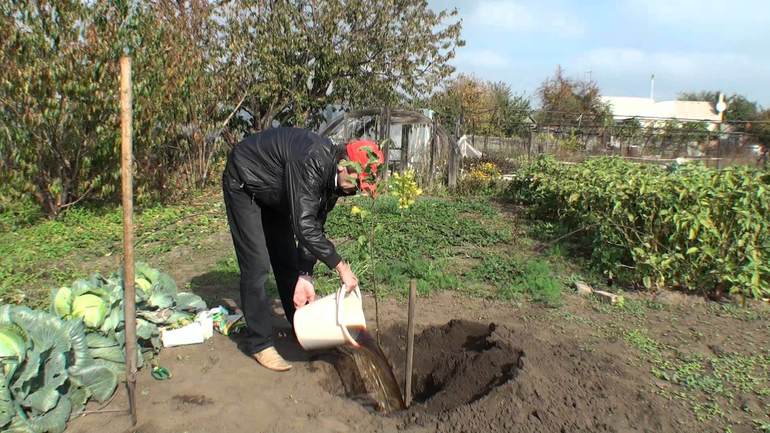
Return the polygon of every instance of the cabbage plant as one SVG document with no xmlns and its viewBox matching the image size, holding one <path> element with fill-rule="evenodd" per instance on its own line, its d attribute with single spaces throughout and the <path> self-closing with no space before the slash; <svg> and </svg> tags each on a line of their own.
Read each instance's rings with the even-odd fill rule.
<svg viewBox="0 0 770 433">
<path fill-rule="evenodd" d="M 118 379 L 115 373 L 92 357 L 87 341 L 85 324 L 80 320 L 63 320 L 51 314 L 19 306 L 2 305 L 0 309 L 0 385 L 0 430 L 17 433 L 54 433 L 63 432 L 71 413 L 81 411 L 90 397 L 103 403 L 114 393 Z"/>
<path fill-rule="evenodd" d="M 52 290 L 49 312 L 31 310 L 27 307 L 0 305 L 0 431 L 18 433 L 57 433 L 63 431 L 71 414 L 81 411 L 90 398 L 102 403 L 113 395 L 118 381 L 125 379 L 125 333 L 122 274 L 115 273 L 106 278 L 97 273 L 86 279 L 77 280 L 69 286 Z M 206 305 L 200 297 L 191 293 L 178 293 L 176 284 L 170 276 L 143 263 L 136 263 L 137 344 L 139 367 L 143 365 L 145 357 L 151 357 L 160 350 L 159 326 L 173 327 L 187 323 L 193 319 L 196 312 L 205 309 Z"/>
<path fill-rule="evenodd" d="M 115 273 L 106 278 L 94 273 L 89 279 L 76 280 L 70 287 L 62 287 L 52 291 L 51 304 L 51 312 L 64 319 L 81 319 L 87 327 L 89 333 L 96 333 L 100 337 L 89 337 L 95 346 L 92 351 L 95 357 L 106 363 L 116 363 L 120 365 L 107 364 L 116 371 L 121 369 L 124 358 L 120 353 L 124 344 L 123 289 L 123 278 L 121 273 Z M 187 323 L 194 318 L 194 313 L 206 308 L 205 302 L 198 296 L 191 293 L 179 292 L 176 284 L 170 276 L 142 262 L 137 262 L 135 268 L 135 279 L 137 315 L 137 335 L 140 345 L 145 348 L 144 354 L 149 356 L 160 349 L 159 326 L 174 327 Z"/>
</svg>

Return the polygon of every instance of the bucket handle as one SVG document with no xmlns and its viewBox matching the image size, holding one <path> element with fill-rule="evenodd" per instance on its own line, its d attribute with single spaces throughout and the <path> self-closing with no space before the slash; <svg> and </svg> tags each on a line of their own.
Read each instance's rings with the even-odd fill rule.
<svg viewBox="0 0 770 433">
<path fill-rule="evenodd" d="M 351 345 L 357 348 L 361 346 L 358 343 L 351 335 L 348 330 L 347 326 L 345 324 L 343 316 L 343 301 L 346 295 L 347 290 L 345 285 L 343 284 L 340 288 L 337 293 L 336 299 L 337 307 L 337 324 L 341 327 L 345 340 Z M 358 286 L 354 289 L 353 293 L 361 300 L 361 293 Z"/>
</svg>

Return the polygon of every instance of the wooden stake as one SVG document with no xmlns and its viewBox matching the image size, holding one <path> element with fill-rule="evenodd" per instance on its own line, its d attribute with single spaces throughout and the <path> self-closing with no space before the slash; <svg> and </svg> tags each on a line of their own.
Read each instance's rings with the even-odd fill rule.
<svg viewBox="0 0 770 433">
<path fill-rule="evenodd" d="M 411 279 L 410 283 L 408 317 L 407 354 L 406 359 L 404 401 L 407 408 L 410 406 L 412 397 L 412 377 L 413 361 L 414 339 L 414 333 L 415 327 L 414 318 L 416 303 L 416 279 Z"/>
<path fill-rule="evenodd" d="M 121 117 L 121 169 L 124 236 L 124 301 L 126 368 L 129 409 L 132 425 L 136 425 L 137 421 L 136 410 L 136 396 L 135 392 L 137 367 L 136 324 L 134 261 L 133 199 L 133 182 L 132 175 L 133 163 L 132 140 L 132 105 L 131 58 L 123 55 L 120 59 L 120 95 Z"/>
<path fill-rule="evenodd" d="M 391 119 L 390 108 L 386 106 L 382 110 L 381 128 L 380 131 L 379 144 L 383 153 L 384 161 L 382 171 L 377 174 L 387 183 L 389 176 L 389 159 L 390 135 L 390 127 Z"/>
</svg>

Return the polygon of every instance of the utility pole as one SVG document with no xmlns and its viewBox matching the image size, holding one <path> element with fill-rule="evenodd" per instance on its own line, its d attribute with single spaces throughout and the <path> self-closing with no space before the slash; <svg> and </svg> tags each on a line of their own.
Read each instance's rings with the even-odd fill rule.
<svg viewBox="0 0 770 433">
<path fill-rule="evenodd" d="M 650 99 L 653 100 L 654 100 L 654 87 L 655 73 L 651 74 L 650 83 Z"/>
</svg>

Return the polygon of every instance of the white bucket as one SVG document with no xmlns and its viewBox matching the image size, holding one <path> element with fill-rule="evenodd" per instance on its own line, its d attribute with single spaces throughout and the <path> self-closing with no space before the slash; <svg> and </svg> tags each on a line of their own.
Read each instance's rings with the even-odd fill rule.
<svg viewBox="0 0 770 433">
<path fill-rule="evenodd" d="M 363 313 L 361 292 L 358 287 L 348 294 L 344 285 L 336 293 L 324 297 L 298 309 L 294 315 L 294 330 L 300 345 L 306 350 L 324 349 L 339 346 L 347 343 L 355 347 L 359 346 L 351 332 L 355 334 L 366 328 L 366 321 Z"/>
</svg>

